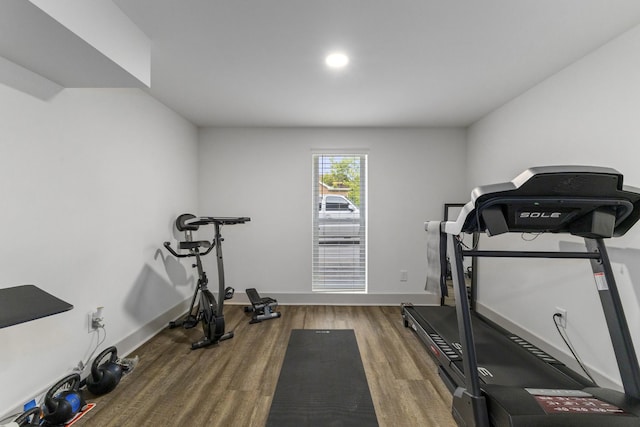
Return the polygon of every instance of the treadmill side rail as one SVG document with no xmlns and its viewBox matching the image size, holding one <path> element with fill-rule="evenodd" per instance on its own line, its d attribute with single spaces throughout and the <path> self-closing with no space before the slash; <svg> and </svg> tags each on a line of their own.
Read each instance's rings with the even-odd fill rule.
<svg viewBox="0 0 640 427">
<path fill-rule="evenodd" d="M 462 255 L 462 249 L 459 241 L 452 235 L 448 235 L 448 250 L 451 263 L 452 276 L 456 301 L 456 307 L 460 341 L 463 347 L 464 354 L 463 361 L 465 380 L 467 390 L 470 395 L 477 398 L 481 397 L 480 384 L 478 373 L 477 359 L 469 305 L 464 277 Z"/>
<path fill-rule="evenodd" d="M 591 265 L 600 299 L 623 385 L 626 394 L 640 401 L 640 367 L 627 321 L 607 251 L 603 239 L 591 239 L 585 238 L 585 245 L 590 252 L 599 253 L 600 260 L 591 260 Z"/>
<path fill-rule="evenodd" d="M 486 400 L 484 396 L 475 396 L 468 392 L 465 388 L 459 387 L 453 394 L 452 414 L 457 424 L 462 427 L 489 427 L 489 419 Z"/>
</svg>

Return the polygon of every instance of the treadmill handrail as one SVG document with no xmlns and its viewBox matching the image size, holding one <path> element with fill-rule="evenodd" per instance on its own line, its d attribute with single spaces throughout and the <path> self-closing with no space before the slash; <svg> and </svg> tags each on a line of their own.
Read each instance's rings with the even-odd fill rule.
<svg viewBox="0 0 640 427">
<path fill-rule="evenodd" d="M 552 259 L 556 258 L 565 259 L 600 259 L 600 255 L 597 253 L 587 252 L 539 251 L 510 251 L 488 250 L 463 250 L 461 254 L 473 257 L 518 258 L 547 258 Z"/>
</svg>

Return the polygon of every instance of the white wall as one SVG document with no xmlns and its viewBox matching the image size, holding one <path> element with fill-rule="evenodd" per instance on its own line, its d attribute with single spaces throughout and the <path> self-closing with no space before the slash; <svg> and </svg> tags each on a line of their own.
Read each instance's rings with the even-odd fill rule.
<svg viewBox="0 0 640 427">
<path fill-rule="evenodd" d="M 638 167 L 640 128 L 640 104 L 640 26 L 632 30 L 543 82 L 470 127 L 468 134 L 469 182 L 474 185 L 508 181 L 528 167 L 552 164 L 582 164 L 612 167 L 622 172 L 628 185 L 640 186 L 640 171 Z M 568 332 L 579 354 L 603 381 L 620 382 L 616 364 L 605 327 L 589 264 L 581 261 L 482 260 L 479 267 L 480 281 L 479 301 L 499 315 L 508 318 L 531 334 L 549 343 L 563 353 L 569 354 L 558 337 L 551 319 L 556 306 L 566 308 L 568 312 Z M 640 246 L 640 224 L 624 237 L 608 242 L 636 349 L 640 350 L 640 269 L 637 263 Z M 537 249 L 580 248 L 582 240 L 565 237 L 543 236 L 527 247 Z M 517 246 L 520 237 L 484 239 L 485 245 Z"/>
<path fill-rule="evenodd" d="M 0 392 L 0 418 L 64 375 L 91 352 L 97 335 L 87 332 L 87 314 L 102 304 L 109 337 L 103 346 L 118 343 L 124 355 L 165 325 L 164 321 L 185 303 L 193 287 L 191 272 L 159 250 L 162 242 L 171 238 L 174 217 L 188 211 L 202 215 L 251 216 L 251 223 L 223 228 L 227 282 L 241 291 L 248 286 L 291 303 L 395 303 L 408 297 L 415 302 L 424 301 L 425 245 L 424 220 L 441 219 L 443 203 L 467 201 L 472 185 L 509 180 L 528 166 L 565 163 L 609 165 L 625 173 L 626 183 L 640 185 L 640 172 L 637 168 L 640 100 L 640 29 L 636 28 L 515 99 L 465 131 L 460 129 L 202 129 L 198 135 L 195 127 L 139 90 L 64 90 L 47 102 L 0 85 L 0 220 L 4 244 L 0 250 L 2 287 L 32 283 L 76 306 L 68 312 L 0 330 L 0 383 L 7 385 Z M 588 267 L 576 262 L 500 261 L 481 263 L 480 275 L 481 287 L 481 303 L 547 343 L 555 353 L 565 352 L 550 319 L 556 306 L 567 308 L 570 337 L 585 361 L 601 379 L 619 382 L 612 352 L 601 344 L 608 339 Z M 365 149 L 369 155 L 369 295 L 319 297 L 311 293 L 311 156 L 313 149 Z M 636 261 L 640 244 L 640 229 L 609 244 L 633 335 L 640 337 L 640 270 Z M 532 243 L 533 248 L 573 248 L 580 240 L 545 235 Z M 518 240 L 499 237 L 493 245 L 514 246 Z M 215 260 L 209 256 L 206 267 L 215 283 Z M 408 270 L 409 282 L 400 282 L 400 270 Z"/>
<path fill-rule="evenodd" d="M 119 342 L 120 354 L 125 354 L 166 324 L 153 323 L 166 312 L 182 303 L 190 293 L 186 270 L 157 250 L 172 236 L 173 218 L 184 209 L 195 208 L 197 201 L 197 128 L 143 92 L 135 89 L 116 90 L 66 89 L 47 102 L 0 85 L 0 225 L 3 243 L 0 247 L 0 288 L 32 284 L 74 305 L 72 311 L 1 329 L 0 419 L 64 376 L 91 352 L 96 343 L 96 333 L 88 333 L 88 313 L 103 305 L 108 336 L 99 350 Z"/>
<path fill-rule="evenodd" d="M 426 248 L 424 220 L 441 219 L 444 202 L 457 202 L 468 197 L 469 189 L 465 185 L 465 131 L 459 129 L 231 129 L 208 128 L 201 131 L 199 156 L 200 198 L 200 215 L 249 216 L 252 220 L 248 224 L 225 227 L 225 270 L 229 284 L 242 292 L 247 287 L 256 287 L 263 295 L 276 295 L 280 302 L 301 303 L 327 302 L 336 303 L 398 303 L 411 297 L 414 302 L 425 301 Z M 368 295 L 312 295 L 311 288 L 312 149 L 352 149 L 368 151 L 369 221 L 369 272 Z M 408 282 L 400 282 L 400 270 L 408 270 Z M 208 260 L 209 268 L 214 268 L 212 260 Z"/>
</svg>

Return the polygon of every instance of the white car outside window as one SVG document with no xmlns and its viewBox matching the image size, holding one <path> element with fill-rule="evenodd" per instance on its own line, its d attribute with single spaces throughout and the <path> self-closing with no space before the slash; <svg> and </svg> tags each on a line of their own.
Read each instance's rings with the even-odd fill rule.
<svg viewBox="0 0 640 427">
<path fill-rule="evenodd" d="M 319 234 L 322 241 L 326 243 L 333 242 L 339 243 L 348 242 L 358 242 L 360 233 L 360 211 L 349 199 L 341 195 L 324 195 L 320 197 L 318 214 Z"/>
</svg>

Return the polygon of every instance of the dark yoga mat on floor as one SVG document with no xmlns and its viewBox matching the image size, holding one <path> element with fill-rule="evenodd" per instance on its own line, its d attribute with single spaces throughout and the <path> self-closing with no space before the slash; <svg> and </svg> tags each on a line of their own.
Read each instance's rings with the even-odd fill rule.
<svg viewBox="0 0 640 427">
<path fill-rule="evenodd" d="M 377 420 L 355 335 L 353 330 L 298 330 L 292 330 L 267 422 L 267 427 L 339 426 L 344 427 L 361 427 L 378 426 Z"/>
</svg>

